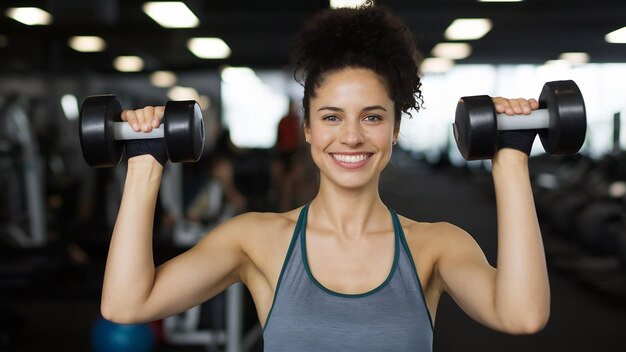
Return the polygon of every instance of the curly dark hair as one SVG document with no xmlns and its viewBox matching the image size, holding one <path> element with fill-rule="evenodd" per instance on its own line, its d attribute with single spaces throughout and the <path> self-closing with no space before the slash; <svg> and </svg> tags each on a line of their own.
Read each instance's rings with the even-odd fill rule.
<svg viewBox="0 0 626 352">
<path fill-rule="evenodd" d="M 304 88 L 303 106 L 305 123 L 309 124 L 309 101 L 329 73 L 346 68 L 369 68 L 384 80 L 388 94 L 395 104 L 395 121 L 398 126 L 402 112 L 409 113 L 411 109 L 418 111 L 423 105 L 419 66 L 421 58 L 416 46 L 414 37 L 409 28 L 386 8 L 374 7 L 371 3 L 357 9 L 348 8 L 323 10 L 307 21 L 298 34 L 291 52 L 295 78 Z"/>
</svg>

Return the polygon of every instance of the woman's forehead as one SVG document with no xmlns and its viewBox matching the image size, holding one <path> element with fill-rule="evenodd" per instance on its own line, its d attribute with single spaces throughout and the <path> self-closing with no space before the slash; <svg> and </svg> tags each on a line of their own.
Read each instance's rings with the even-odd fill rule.
<svg viewBox="0 0 626 352">
<path fill-rule="evenodd" d="M 365 69 L 355 69 L 349 68 L 327 74 L 317 89 L 312 99 L 311 103 L 323 103 L 336 102 L 337 104 L 361 101 L 369 101 L 369 104 L 383 104 L 387 105 L 392 103 L 385 85 L 381 78 L 372 71 Z"/>
</svg>

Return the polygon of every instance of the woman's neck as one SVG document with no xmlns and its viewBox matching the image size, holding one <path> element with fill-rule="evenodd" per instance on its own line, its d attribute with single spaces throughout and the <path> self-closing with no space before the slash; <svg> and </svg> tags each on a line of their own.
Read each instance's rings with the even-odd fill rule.
<svg viewBox="0 0 626 352">
<path fill-rule="evenodd" d="M 347 189 L 326 184 L 321 181 L 319 192 L 312 202 L 309 211 L 309 224 L 347 238 L 355 238 L 374 231 L 381 231 L 387 225 L 389 218 L 389 211 L 380 198 L 377 185 L 356 189 Z"/>
</svg>

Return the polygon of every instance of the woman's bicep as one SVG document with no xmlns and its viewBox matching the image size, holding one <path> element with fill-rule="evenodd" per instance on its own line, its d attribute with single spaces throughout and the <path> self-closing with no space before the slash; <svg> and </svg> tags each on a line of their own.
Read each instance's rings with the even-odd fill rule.
<svg viewBox="0 0 626 352">
<path fill-rule="evenodd" d="M 240 220 L 235 219 L 218 227 L 205 236 L 199 243 L 189 250 L 173 258 L 161 265 L 156 269 L 154 282 L 152 290 L 142 309 L 147 318 L 140 320 L 152 320 L 184 311 L 205 301 L 218 294 L 232 284 L 240 280 L 240 273 L 243 262 L 247 258 L 243 252 L 240 241 L 243 228 Z"/>
<path fill-rule="evenodd" d="M 498 320 L 495 308 L 495 297 L 496 269 L 490 265 L 478 243 L 466 232 L 453 226 L 449 226 L 444 234 L 436 269 L 445 290 L 466 314 L 475 320 L 494 329 L 498 329 Z"/>
</svg>

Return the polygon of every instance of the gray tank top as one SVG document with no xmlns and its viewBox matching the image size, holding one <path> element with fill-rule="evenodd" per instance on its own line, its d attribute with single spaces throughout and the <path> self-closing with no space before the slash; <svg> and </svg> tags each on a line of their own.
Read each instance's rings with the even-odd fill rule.
<svg viewBox="0 0 626 352">
<path fill-rule="evenodd" d="M 306 253 L 306 221 L 308 209 L 308 204 L 301 211 L 279 278 L 272 306 L 263 330 L 264 352 L 351 351 L 432 351 L 433 333 L 432 320 L 425 301 L 420 281 L 398 218 L 394 211 L 390 210 L 393 221 L 395 238 L 395 253 L 392 267 L 386 280 L 378 287 L 368 292 L 359 294 L 344 294 L 332 291 L 320 284 L 313 276 L 309 268 Z"/>
</svg>

